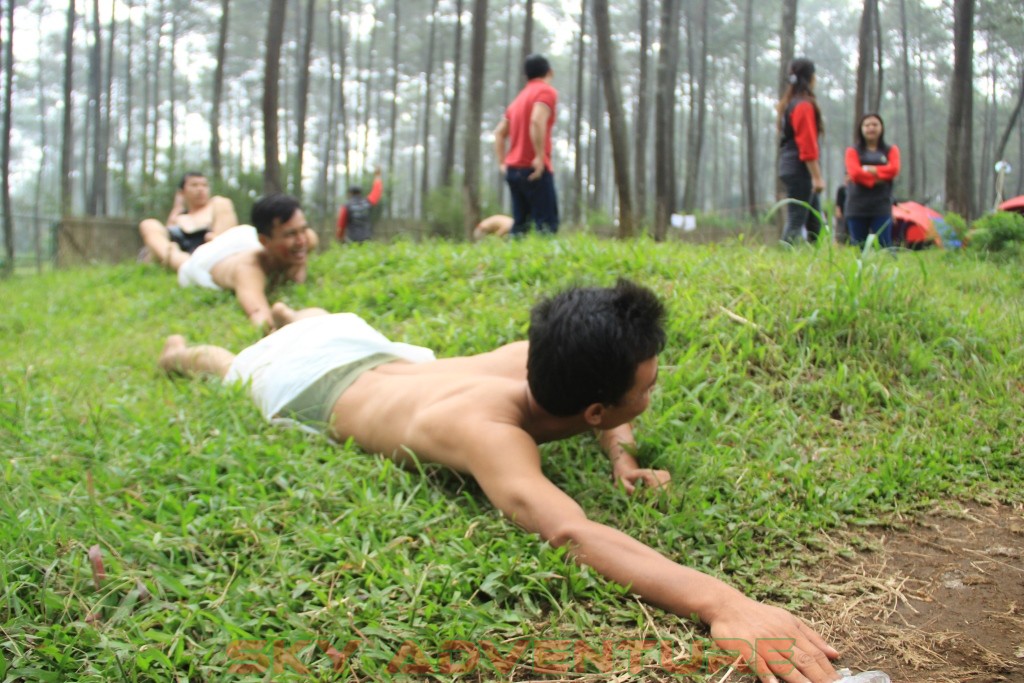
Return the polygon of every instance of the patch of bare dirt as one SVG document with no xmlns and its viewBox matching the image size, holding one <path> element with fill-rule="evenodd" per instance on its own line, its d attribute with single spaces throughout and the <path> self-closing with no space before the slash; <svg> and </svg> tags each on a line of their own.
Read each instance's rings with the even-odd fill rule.
<svg viewBox="0 0 1024 683">
<path fill-rule="evenodd" d="M 857 670 L 880 669 L 889 673 L 895 683 L 965 683 L 1024 682 L 1024 506 L 967 504 L 934 511 L 899 528 L 869 528 L 835 539 L 836 561 L 824 564 L 810 579 L 814 589 L 826 598 L 809 610 L 806 615 L 843 654 L 840 664 Z"/>
</svg>

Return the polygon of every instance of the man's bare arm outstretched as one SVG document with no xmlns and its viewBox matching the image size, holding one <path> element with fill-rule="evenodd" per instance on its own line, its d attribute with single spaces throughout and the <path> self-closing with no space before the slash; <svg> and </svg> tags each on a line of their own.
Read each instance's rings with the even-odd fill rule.
<svg viewBox="0 0 1024 683">
<path fill-rule="evenodd" d="M 568 545 L 574 559 L 595 569 L 608 579 L 625 586 L 646 601 L 682 617 L 696 616 L 710 627 L 712 636 L 722 648 L 741 652 L 764 683 L 780 679 L 789 683 L 826 683 L 839 679 L 828 659 L 839 656 L 812 628 L 785 610 L 757 602 L 715 578 L 679 564 L 620 531 L 588 519 L 581 507 L 542 474 L 538 449 L 529 436 L 515 427 L 494 424 L 465 436 L 462 447 L 475 451 L 465 459 L 471 463 L 471 472 L 493 504 L 518 525 L 557 546 Z M 766 644 L 786 654 L 753 650 L 754 643 Z"/>
</svg>

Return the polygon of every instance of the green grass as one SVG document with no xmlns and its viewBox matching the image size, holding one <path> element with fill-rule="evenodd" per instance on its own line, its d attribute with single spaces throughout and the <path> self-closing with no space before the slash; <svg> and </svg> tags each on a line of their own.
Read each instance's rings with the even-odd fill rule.
<svg viewBox="0 0 1024 683">
<path fill-rule="evenodd" d="M 492 641 L 507 656 L 519 639 L 582 639 L 598 650 L 603 639 L 671 637 L 686 643 L 703 635 L 702 627 L 647 607 L 499 517 L 472 482 L 432 466 L 409 473 L 347 446 L 266 425 L 239 389 L 208 382 L 171 381 L 154 368 L 164 336 L 175 332 L 237 350 L 257 338 L 232 298 L 222 293 L 179 289 L 166 272 L 135 264 L 51 273 L 0 282 L 0 469 L 0 681 L 344 680 L 314 641 L 362 641 L 351 660 L 362 680 L 382 678 L 405 640 L 415 643 L 438 673 L 445 640 Z M 503 244 L 374 244 L 330 251 L 313 259 L 310 283 L 278 292 L 290 305 L 357 311 L 393 339 L 429 346 L 442 355 L 474 353 L 525 336 L 531 302 L 570 283 L 608 284 L 625 274 L 661 293 L 670 310 L 669 339 L 652 408 L 638 422 L 641 462 L 671 470 L 674 485 L 668 492 L 631 498 L 615 488 L 592 437 L 545 446 L 545 471 L 595 518 L 764 599 L 793 607 L 815 598 L 782 578 L 824 558 L 820 534 L 838 526 L 871 522 L 954 498 L 1022 500 L 1023 270 L 1013 263 L 989 264 L 965 253 L 871 254 L 859 262 L 852 250 L 778 249 L 602 241 L 583 236 Z M 230 674 L 231 665 L 275 654 L 279 672 Z M 101 547 L 108 577 L 97 587 L 86 554 L 95 543 Z M 484 656 L 468 680 L 501 678 Z M 285 656 L 292 652 L 312 673 L 300 674 Z"/>
</svg>

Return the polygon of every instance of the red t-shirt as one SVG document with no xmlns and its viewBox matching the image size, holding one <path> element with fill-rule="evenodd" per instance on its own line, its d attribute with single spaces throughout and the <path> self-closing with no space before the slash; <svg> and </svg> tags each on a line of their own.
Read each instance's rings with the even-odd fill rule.
<svg viewBox="0 0 1024 683">
<path fill-rule="evenodd" d="M 547 170 L 553 172 L 551 157 L 551 132 L 555 118 L 555 108 L 557 100 L 557 91 L 544 78 L 537 78 L 529 81 L 523 89 L 506 109 L 505 116 L 509 123 L 509 149 L 505 159 L 505 165 L 512 167 L 530 167 L 536 154 L 530 136 L 530 119 L 534 104 L 538 102 L 548 107 L 550 112 L 545 133 L 545 144 L 544 157 Z"/>
<path fill-rule="evenodd" d="M 795 135 L 795 140 L 799 153 L 799 160 L 805 162 L 817 160 L 819 156 L 818 135 L 817 125 L 814 107 L 809 101 L 804 100 L 798 103 L 793 110 L 790 119 Z"/>
</svg>

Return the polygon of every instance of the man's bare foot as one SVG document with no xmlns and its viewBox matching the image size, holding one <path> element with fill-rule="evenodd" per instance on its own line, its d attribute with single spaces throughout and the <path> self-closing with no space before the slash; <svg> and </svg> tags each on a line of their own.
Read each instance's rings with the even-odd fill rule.
<svg viewBox="0 0 1024 683">
<path fill-rule="evenodd" d="M 166 340 L 158 362 L 159 367 L 168 373 L 180 371 L 179 364 L 182 352 L 187 349 L 187 344 L 185 338 L 181 335 L 176 334 L 168 336 Z"/>
<path fill-rule="evenodd" d="M 279 329 L 294 321 L 296 312 L 283 302 L 279 301 L 272 304 L 271 311 L 275 329 Z"/>
</svg>

